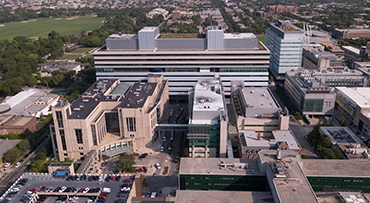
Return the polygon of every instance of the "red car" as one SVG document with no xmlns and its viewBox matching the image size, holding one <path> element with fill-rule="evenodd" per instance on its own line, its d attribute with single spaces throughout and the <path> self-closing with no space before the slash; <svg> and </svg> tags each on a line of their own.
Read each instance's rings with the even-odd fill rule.
<svg viewBox="0 0 370 203">
<path fill-rule="evenodd" d="M 86 188 L 82 188 L 78 190 L 78 193 L 82 193 L 85 189 Z"/>
<path fill-rule="evenodd" d="M 39 192 L 41 192 L 45 191 L 46 187 L 44 186 L 42 186 L 39 190 Z"/>
<path fill-rule="evenodd" d="M 126 183 L 130 183 L 134 181 L 131 179 L 125 179 L 124 182 Z"/>
<path fill-rule="evenodd" d="M 147 169 L 137 169 L 136 172 L 142 172 L 146 173 L 147 171 Z"/>
<path fill-rule="evenodd" d="M 101 195 L 97 198 L 100 199 L 104 199 L 104 201 L 107 197 L 108 196 L 102 195 Z"/>
<path fill-rule="evenodd" d="M 106 192 L 102 192 L 100 195 L 102 196 L 106 196 L 106 197 L 110 194 Z"/>
<path fill-rule="evenodd" d="M 28 190 L 34 193 L 35 193 L 39 190 L 33 189 Z"/>
<path fill-rule="evenodd" d="M 112 179 L 114 182 L 116 180 L 116 176 L 113 176 Z"/>
</svg>

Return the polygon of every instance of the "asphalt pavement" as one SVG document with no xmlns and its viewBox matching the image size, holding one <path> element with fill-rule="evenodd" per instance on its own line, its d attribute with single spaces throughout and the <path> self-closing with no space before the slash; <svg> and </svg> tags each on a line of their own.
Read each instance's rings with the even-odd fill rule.
<svg viewBox="0 0 370 203">
<path fill-rule="evenodd" d="M 13 168 L 0 183 L 0 197 L 7 189 L 7 188 L 11 186 L 23 173 L 27 172 L 28 168 L 26 170 L 25 166 L 28 166 L 31 162 L 31 160 L 35 157 L 38 152 L 42 150 L 42 149 L 48 142 L 50 138 L 49 134 L 46 139 L 26 158 L 24 160 L 18 168 Z"/>
</svg>

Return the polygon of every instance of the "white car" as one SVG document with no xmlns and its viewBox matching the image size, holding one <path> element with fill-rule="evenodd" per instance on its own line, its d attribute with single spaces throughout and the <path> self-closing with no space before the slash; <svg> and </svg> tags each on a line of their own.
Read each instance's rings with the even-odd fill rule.
<svg viewBox="0 0 370 203">
<path fill-rule="evenodd" d="M 10 162 L 6 162 L 8 163 L 5 163 L 4 168 L 5 168 L 9 167 L 11 163 Z"/>
<path fill-rule="evenodd" d="M 122 190 L 120 191 L 130 191 L 130 187 L 124 187 L 120 189 Z"/>
<path fill-rule="evenodd" d="M 163 152 L 164 151 L 164 147 L 162 145 L 160 151 Z"/>
<path fill-rule="evenodd" d="M 17 162 L 15 166 L 15 168 L 18 168 L 21 164 L 21 162 Z"/>
<path fill-rule="evenodd" d="M 103 179 L 103 177 L 101 176 L 99 176 L 99 181 L 102 181 Z"/>
<path fill-rule="evenodd" d="M 58 192 L 60 193 L 64 192 L 64 189 L 65 191 L 67 187 L 63 186 Z"/>
<path fill-rule="evenodd" d="M 111 192 L 111 188 L 104 187 L 104 189 L 103 187 L 101 191 L 103 192 L 110 193 Z"/>
<path fill-rule="evenodd" d="M 161 169 L 161 167 L 159 163 L 158 163 L 154 165 L 157 169 Z"/>
<path fill-rule="evenodd" d="M 166 137 L 163 137 L 163 142 L 166 142 Z"/>
<path fill-rule="evenodd" d="M 91 189 L 87 187 L 86 189 L 85 187 L 85 191 L 84 189 L 83 193 L 86 193 Z"/>
</svg>

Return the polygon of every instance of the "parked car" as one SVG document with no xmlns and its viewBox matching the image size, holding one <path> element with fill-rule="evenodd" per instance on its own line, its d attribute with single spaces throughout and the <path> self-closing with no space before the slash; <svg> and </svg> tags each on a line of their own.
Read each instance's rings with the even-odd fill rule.
<svg viewBox="0 0 370 203">
<path fill-rule="evenodd" d="M 159 163 L 157 163 L 154 165 L 157 169 L 161 169 L 161 167 Z"/>
<path fill-rule="evenodd" d="M 6 168 L 10 166 L 12 164 L 10 162 L 6 162 L 3 167 Z"/>
<path fill-rule="evenodd" d="M 21 164 L 21 162 L 17 162 L 15 166 L 15 168 L 18 168 Z"/>
<path fill-rule="evenodd" d="M 138 157 L 141 158 L 146 158 L 147 155 L 148 157 L 148 153 L 143 153 L 145 154 L 142 154 Z"/>
</svg>

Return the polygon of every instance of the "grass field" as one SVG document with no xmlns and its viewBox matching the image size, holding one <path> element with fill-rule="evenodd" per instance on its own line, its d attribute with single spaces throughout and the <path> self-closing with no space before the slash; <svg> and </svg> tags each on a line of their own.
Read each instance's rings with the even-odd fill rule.
<svg viewBox="0 0 370 203">
<path fill-rule="evenodd" d="M 95 48 L 78 48 L 71 53 L 83 53 L 91 51 L 91 50 Z"/>
<path fill-rule="evenodd" d="M 265 36 L 258 36 L 258 40 L 262 42 L 264 45 L 265 43 Z"/>
<path fill-rule="evenodd" d="M 38 37 L 47 37 L 49 33 L 53 30 L 63 35 L 74 34 L 76 35 L 80 33 L 84 30 L 87 31 L 91 31 L 103 25 L 104 18 L 101 18 L 89 16 L 84 16 L 80 17 L 75 17 L 63 19 L 61 18 L 39 18 L 27 21 L 6 23 L 4 24 L 0 24 L 0 39 L 7 39 L 12 40 L 15 36 Z"/>
</svg>

